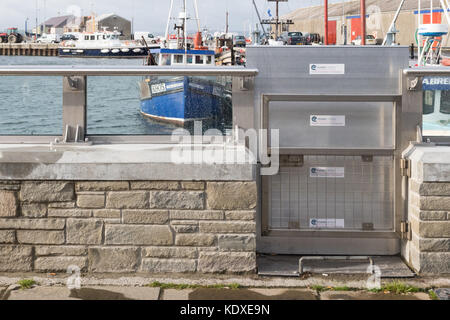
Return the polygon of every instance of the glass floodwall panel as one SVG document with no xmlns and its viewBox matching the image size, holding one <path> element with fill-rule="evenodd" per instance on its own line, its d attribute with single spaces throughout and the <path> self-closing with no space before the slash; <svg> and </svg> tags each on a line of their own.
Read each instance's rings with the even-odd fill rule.
<svg viewBox="0 0 450 320">
<path fill-rule="evenodd" d="M 230 134 L 232 127 L 232 77 L 174 76 L 149 76 L 147 77 L 88 77 L 88 106 L 87 117 L 88 121 L 87 130 L 87 135 L 171 135 L 176 129 L 183 128 L 194 134 L 194 122 L 201 122 L 202 134 L 211 129 L 216 129 L 224 135 Z"/>
<path fill-rule="evenodd" d="M 33 136 L 62 135 L 62 77 L 40 77 L 18 76 L 0 76 L 0 135 L 18 135 Z"/>
<path fill-rule="evenodd" d="M 375 231 L 387 231 L 393 229 L 394 219 L 394 158 L 386 156 L 374 157 L 372 162 L 365 162 L 362 157 L 352 156 L 305 156 L 303 167 L 281 167 L 279 174 L 269 177 L 269 191 L 268 195 L 270 214 L 269 219 L 270 229 L 327 230 L 340 230 L 361 231 L 368 227 Z"/>
<path fill-rule="evenodd" d="M 423 82 L 423 136 L 450 136 L 450 77 L 424 77 Z"/>
<path fill-rule="evenodd" d="M 395 118 L 394 113 L 396 105 L 392 102 L 274 102 L 269 103 L 268 117 L 270 129 L 280 129 L 280 148 L 310 148 L 339 149 L 368 148 L 393 149 L 395 144 L 394 133 Z"/>
</svg>

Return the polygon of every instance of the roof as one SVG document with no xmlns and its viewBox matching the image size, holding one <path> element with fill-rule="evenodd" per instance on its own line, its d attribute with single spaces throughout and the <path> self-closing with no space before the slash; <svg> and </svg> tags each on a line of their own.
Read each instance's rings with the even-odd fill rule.
<svg viewBox="0 0 450 320">
<path fill-rule="evenodd" d="M 73 15 L 68 15 L 64 16 L 60 16 L 51 18 L 44 22 L 45 26 L 52 27 L 63 27 L 68 24 L 68 20 L 71 20 L 75 18 Z"/>
<path fill-rule="evenodd" d="M 329 4 L 329 17 L 335 17 L 359 15 L 360 13 L 360 0 L 341 3 Z M 297 9 L 283 16 L 282 18 L 296 20 L 303 19 L 308 20 L 324 18 L 324 9 L 323 4 L 319 6 L 315 6 Z M 390 1 L 382 0 L 366 0 L 366 10 L 367 14 L 370 14 L 370 6 L 376 6 L 380 8 L 381 12 L 396 12 L 402 0 L 394 0 Z M 418 9 L 418 0 L 406 0 L 402 7 L 402 11 L 413 11 Z M 430 1 L 422 1 L 422 6 L 421 10 L 430 10 Z M 441 9 L 440 0 L 433 0 L 433 9 Z"/>
<path fill-rule="evenodd" d="M 107 14 L 103 14 L 96 17 L 95 16 L 95 20 L 99 22 L 108 18 L 115 16 L 120 19 L 127 20 L 128 22 L 128 20 L 114 13 L 109 13 Z"/>
</svg>

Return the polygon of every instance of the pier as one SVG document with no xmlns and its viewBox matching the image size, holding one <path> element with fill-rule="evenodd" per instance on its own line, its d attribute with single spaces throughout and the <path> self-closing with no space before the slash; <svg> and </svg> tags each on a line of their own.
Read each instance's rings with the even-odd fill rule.
<svg viewBox="0 0 450 320">
<path fill-rule="evenodd" d="M 68 267 L 75 266 L 82 272 L 97 273 L 148 274 L 180 273 L 191 274 L 254 274 L 300 276 L 300 261 L 296 259 L 287 273 L 281 259 L 269 270 L 259 257 L 277 255 L 362 257 L 385 256 L 400 257 L 417 274 L 436 276 L 450 274 L 450 253 L 447 244 L 450 238 L 450 155 L 448 136 L 427 136 L 423 128 L 424 91 L 443 91 L 450 76 L 449 68 L 408 68 L 409 47 L 403 46 L 377 47 L 325 46 L 284 47 L 248 46 L 246 67 L 237 67 L 67 66 L 0 66 L 0 76 L 53 76 L 62 78 L 61 120 L 59 129 L 51 135 L 12 135 L 2 131 L 0 136 L 0 272 L 65 273 Z M 90 134 L 93 107 L 88 97 L 90 79 L 97 76 L 110 77 L 136 76 L 201 77 L 230 77 L 233 84 L 231 106 L 234 131 L 223 137 L 212 130 L 158 132 L 144 135 L 120 134 Z M 36 112 L 46 115 L 48 111 L 36 107 Z M 394 274 L 379 270 L 390 277 Z"/>
<path fill-rule="evenodd" d="M 0 44 L 0 55 L 7 56 L 58 56 L 58 44 L 45 44 L 31 43 L 11 44 L 7 43 L 5 44 Z"/>
</svg>

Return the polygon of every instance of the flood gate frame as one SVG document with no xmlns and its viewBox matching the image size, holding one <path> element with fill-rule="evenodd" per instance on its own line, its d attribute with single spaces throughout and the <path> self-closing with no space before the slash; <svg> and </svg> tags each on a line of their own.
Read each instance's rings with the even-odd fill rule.
<svg viewBox="0 0 450 320">
<path fill-rule="evenodd" d="M 315 48 L 302 47 L 286 48 L 248 48 L 248 66 L 258 68 L 260 73 L 254 84 L 254 117 L 253 124 L 260 129 L 270 129 L 270 103 L 293 103 L 298 102 L 300 106 L 310 102 L 326 104 L 335 103 L 381 103 L 392 104 L 392 115 L 386 115 L 392 122 L 392 131 L 388 146 L 378 146 L 362 147 L 357 145 L 344 147 L 329 145 L 325 147 L 297 146 L 283 146 L 278 147 L 281 167 L 300 168 L 306 165 L 308 157 L 314 157 L 320 160 L 333 157 L 347 161 L 348 157 L 360 157 L 362 163 L 380 159 L 388 162 L 388 172 L 392 175 L 390 188 L 392 209 L 392 228 L 378 230 L 369 224 L 362 223 L 360 230 L 351 228 L 311 229 L 295 223 L 283 228 L 271 227 L 270 215 L 270 176 L 261 176 L 259 180 L 261 201 L 258 216 L 257 251 L 261 253 L 294 254 L 370 255 L 391 255 L 400 253 L 401 224 L 404 218 L 404 197 L 402 193 L 403 180 L 401 167 L 401 153 L 416 136 L 416 129 L 420 122 L 420 112 L 410 110 L 402 104 L 406 85 L 402 74 L 408 63 L 407 47 L 385 48 L 357 48 L 334 46 Z M 314 77 L 307 73 L 311 63 L 328 63 L 345 64 L 348 73 L 343 77 L 335 75 Z M 365 69 L 372 58 L 375 68 L 373 74 L 367 74 L 367 78 L 358 68 Z M 247 128 L 253 121 L 248 117 L 240 121 L 240 127 Z M 250 101 L 250 96 L 241 96 L 238 102 Z M 248 114 L 248 110 L 241 106 L 242 114 Z M 389 128 L 390 121 L 379 126 Z M 298 182 L 302 177 L 303 171 L 299 171 Z M 300 189 L 295 189 L 299 194 L 297 202 L 300 202 Z M 272 153 L 271 147 L 267 146 L 267 153 Z M 270 130 L 268 130 L 267 141 L 270 141 Z M 272 61 L 278 55 L 280 60 Z M 291 170 L 285 174 L 290 177 Z M 377 200 L 370 200 L 371 205 Z"/>
</svg>

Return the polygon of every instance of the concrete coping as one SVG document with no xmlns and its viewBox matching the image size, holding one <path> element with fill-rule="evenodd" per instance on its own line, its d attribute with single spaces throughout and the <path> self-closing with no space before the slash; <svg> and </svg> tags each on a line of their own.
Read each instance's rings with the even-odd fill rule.
<svg viewBox="0 0 450 320">
<path fill-rule="evenodd" d="M 411 178 L 420 182 L 450 182 L 450 146 L 420 145 L 413 145 L 404 152 L 404 157 L 411 160 L 412 172 Z"/>
<path fill-rule="evenodd" d="M 193 181 L 254 181 L 256 177 L 256 165 L 255 158 L 248 149 L 241 145 L 227 144 L 190 145 L 186 144 L 120 144 L 83 146 L 57 146 L 46 144 L 35 144 L 31 145 L 17 144 L 0 144 L 0 180 L 98 180 L 103 181 L 126 180 L 180 180 Z"/>
</svg>

